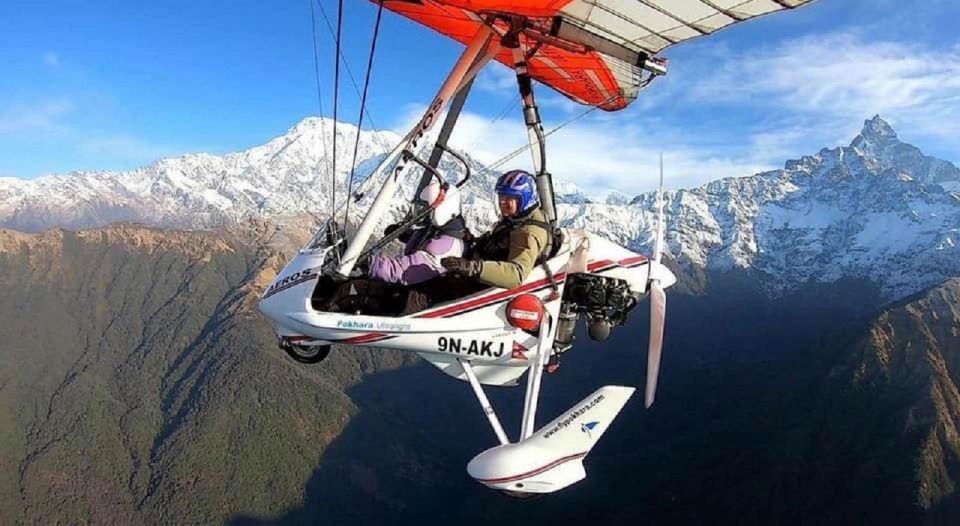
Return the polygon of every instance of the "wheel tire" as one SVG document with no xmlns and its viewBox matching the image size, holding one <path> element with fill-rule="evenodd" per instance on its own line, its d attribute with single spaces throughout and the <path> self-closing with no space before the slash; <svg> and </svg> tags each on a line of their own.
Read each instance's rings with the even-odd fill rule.
<svg viewBox="0 0 960 526">
<path fill-rule="evenodd" d="M 314 346 L 305 346 L 294 344 L 289 344 L 282 347 L 288 356 L 295 361 L 306 364 L 313 364 L 321 362 L 327 358 L 332 347 L 328 345 Z"/>
</svg>

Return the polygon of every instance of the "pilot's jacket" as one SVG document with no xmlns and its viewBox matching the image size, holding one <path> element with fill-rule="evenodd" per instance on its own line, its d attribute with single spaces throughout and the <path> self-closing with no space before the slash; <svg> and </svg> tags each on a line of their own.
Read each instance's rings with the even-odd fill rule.
<svg viewBox="0 0 960 526">
<path fill-rule="evenodd" d="M 548 255 L 551 248 L 552 230 L 545 215 L 539 207 L 522 217 L 503 219 L 489 233 L 482 236 L 477 240 L 470 255 L 471 259 L 482 260 L 482 266 L 478 280 L 487 285 L 511 289 L 520 285 L 537 264 L 541 263 Z"/>
</svg>

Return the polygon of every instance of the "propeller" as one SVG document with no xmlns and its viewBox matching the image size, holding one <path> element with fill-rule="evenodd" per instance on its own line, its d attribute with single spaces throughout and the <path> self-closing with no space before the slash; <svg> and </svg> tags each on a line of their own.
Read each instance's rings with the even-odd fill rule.
<svg viewBox="0 0 960 526">
<path fill-rule="evenodd" d="M 669 277 L 669 271 L 661 263 L 665 223 L 663 207 L 663 156 L 661 152 L 660 159 L 660 182 L 657 197 L 657 227 L 654 250 L 653 260 L 650 265 L 648 284 L 651 311 L 650 320 L 650 331 L 647 362 L 647 374 L 645 396 L 645 407 L 650 408 L 654 401 L 662 352 L 666 304 L 666 296 L 661 282 L 665 271 Z"/>
</svg>

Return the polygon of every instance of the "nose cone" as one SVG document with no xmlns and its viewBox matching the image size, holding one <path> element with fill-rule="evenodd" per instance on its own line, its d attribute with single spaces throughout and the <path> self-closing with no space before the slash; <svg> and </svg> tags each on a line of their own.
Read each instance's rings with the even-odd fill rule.
<svg viewBox="0 0 960 526">
<path fill-rule="evenodd" d="M 280 314 L 279 309 L 280 306 L 275 298 L 267 296 L 263 296 L 258 303 L 258 310 L 269 319 L 277 323 L 279 314 Z"/>
</svg>

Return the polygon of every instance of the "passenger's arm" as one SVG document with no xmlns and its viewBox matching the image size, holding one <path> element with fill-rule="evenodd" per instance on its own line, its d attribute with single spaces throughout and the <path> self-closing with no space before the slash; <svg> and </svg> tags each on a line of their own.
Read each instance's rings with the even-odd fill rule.
<svg viewBox="0 0 960 526">
<path fill-rule="evenodd" d="M 420 249 L 411 254 L 393 257 L 374 256 L 371 261 L 370 277 L 384 281 L 407 285 L 421 283 L 442 274 L 446 271 L 440 263 L 440 258 L 450 256 L 460 256 L 463 252 L 463 242 L 459 239 L 444 235 L 430 241 Z"/>
<path fill-rule="evenodd" d="M 391 283 L 397 283 L 406 285 L 424 282 L 443 273 L 443 269 L 433 255 L 424 251 L 418 251 L 412 254 L 393 257 L 372 256 L 369 277 Z"/>
</svg>

